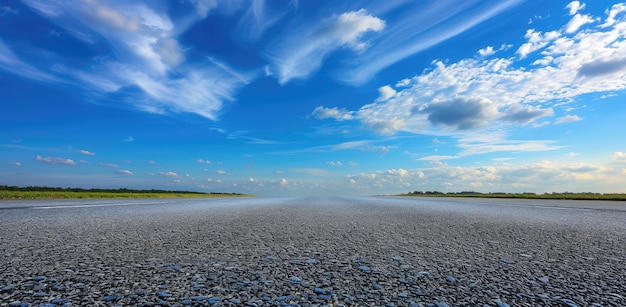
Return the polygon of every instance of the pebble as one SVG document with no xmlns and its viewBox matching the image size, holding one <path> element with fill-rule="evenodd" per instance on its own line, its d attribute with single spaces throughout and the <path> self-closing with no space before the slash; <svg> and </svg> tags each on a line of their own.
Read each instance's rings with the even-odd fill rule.
<svg viewBox="0 0 626 307">
<path fill-rule="evenodd" d="M 103 301 L 109 302 L 116 301 L 120 299 L 121 298 L 116 295 L 108 295 L 103 298 Z"/>
<path fill-rule="evenodd" d="M 541 231 L 491 220 L 489 226 L 465 227 L 462 219 L 449 220 L 451 213 L 438 218 L 433 212 L 423 215 L 389 210 L 368 221 L 369 207 L 353 214 L 366 217 L 354 229 L 342 220 L 348 218 L 328 207 L 318 212 L 335 212 L 319 221 L 303 222 L 301 215 L 287 212 L 253 214 L 237 208 L 238 215 L 221 219 L 219 211 L 197 207 L 193 214 L 174 213 L 166 219 L 155 215 L 113 216 L 72 219 L 70 224 L 54 223 L 56 232 L 43 232 L 44 240 L 32 235 L 36 231 L 11 224 L 10 232 L 19 231 L 36 241 L 0 241 L 2 250 L 11 251 L 9 257 L 0 258 L 0 306 L 20 307 L 121 306 L 286 306 L 348 307 L 353 306 L 428 307 L 471 306 L 510 307 L 505 301 L 517 306 L 624 306 L 624 281 L 609 278 L 618 275 L 626 260 L 619 248 L 626 240 L 619 234 L 555 230 L 542 224 Z M 580 261 L 581 256 L 571 257 L 570 251 L 580 246 L 585 253 L 597 255 L 594 261 Z M 99 224 L 93 238 L 85 235 L 91 224 Z M 302 241 L 309 230 L 316 234 L 311 241 Z M 597 247 L 611 243 L 614 247 L 601 252 Z M 499 244 L 484 248 L 488 240 L 498 240 Z M 0 236 L 7 232 L 4 220 L 0 227 Z M 519 236 L 519 240 L 504 240 L 502 236 Z M 499 255 L 520 258 L 517 263 Z M 546 247 L 546 238 L 556 238 Z M 352 233 L 346 237 L 346 226 Z"/>
<path fill-rule="evenodd" d="M 358 269 L 362 271 L 367 273 L 371 273 L 372 271 L 370 267 L 363 265 L 359 266 L 358 265 Z"/>
<path fill-rule="evenodd" d="M 291 277 L 290 277 L 287 279 L 293 283 L 297 283 L 296 284 L 302 283 L 301 282 L 300 278 L 293 276 Z"/>
</svg>

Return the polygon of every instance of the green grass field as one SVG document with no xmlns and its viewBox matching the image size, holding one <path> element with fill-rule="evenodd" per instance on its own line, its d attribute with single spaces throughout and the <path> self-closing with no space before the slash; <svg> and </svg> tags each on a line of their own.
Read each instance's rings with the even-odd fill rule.
<svg viewBox="0 0 626 307">
<path fill-rule="evenodd" d="M 579 200 L 601 200 L 622 201 L 626 201 L 626 194 L 622 193 L 547 193 L 543 194 L 527 193 L 473 193 L 469 192 L 453 193 L 414 193 L 401 194 L 397 196 L 422 197 L 459 197 L 482 198 L 504 198 L 527 199 L 556 199 Z"/>
<path fill-rule="evenodd" d="M 22 200 L 45 199 L 83 199 L 106 198 L 193 198 L 216 197 L 236 197 L 253 196 L 248 194 L 228 193 L 209 193 L 181 191 L 148 190 L 110 189 L 83 189 L 61 188 L 35 187 L 18 187 L 0 186 L 0 200 Z"/>
</svg>

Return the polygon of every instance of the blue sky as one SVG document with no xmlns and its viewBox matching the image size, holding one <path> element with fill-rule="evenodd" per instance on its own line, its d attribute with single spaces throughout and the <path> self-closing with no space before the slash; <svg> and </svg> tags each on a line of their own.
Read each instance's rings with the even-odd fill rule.
<svg viewBox="0 0 626 307">
<path fill-rule="evenodd" d="M 608 1 L 346 1 L 239 1 L 199 0 L 179 1 L 28 0 L 0 2 L 0 184 L 77 187 L 181 189 L 199 191 L 256 193 L 262 195 L 365 195 L 414 191 L 548 192 L 557 191 L 626 192 L 626 4 Z"/>
</svg>

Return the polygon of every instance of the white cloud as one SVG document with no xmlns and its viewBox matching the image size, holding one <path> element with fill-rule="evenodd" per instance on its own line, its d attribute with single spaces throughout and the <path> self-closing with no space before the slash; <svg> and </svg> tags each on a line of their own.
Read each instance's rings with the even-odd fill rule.
<svg viewBox="0 0 626 307">
<path fill-rule="evenodd" d="M 570 34 L 576 32 L 582 26 L 589 23 L 593 23 L 595 21 L 592 17 L 588 15 L 584 15 L 576 14 L 569 22 L 566 26 L 566 28 L 565 32 Z"/>
<path fill-rule="evenodd" d="M 525 35 L 527 42 L 523 44 L 518 48 L 517 52 L 522 59 L 526 58 L 529 54 L 543 48 L 556 39 L 561 35 L 556 31 L 552 31 L 544 33 L 538 32 L 534 29 L 528 29 Z"/>
<path fill-rule="evenodd" d="M 268 52 L 267 56 L 273 64 L 274 69 L 278 74 L 279 83 L 284 84 L 293 79 L 303 79 L 319 69 L 328 54 L 340 48 L 348 48 L 356 52 L 362 52 L 368 47 L 368 43 L 361 38 L 368 32 L 381 32 L 385 26 L 385 22 L 362 9 L 357 11 L 353 11 L 331 16 L 314 25 L 291 29 L 287 34 L 287 38 Z"/>
<path fill-rule="evenodd" d="M 126 142 L 134 142 L 134 138 L 131 136 L 125 138 L 121 141 Z"/>
<path fill-rule="evenodd" d="M 392 175 L 397 175 L 403 177 L 407 177 L 409 174 L 410 173 L 406 170 L 401 168 L 399 169 L 391 169 L 386 172 L 387 174 Z"/>
<path fill-rule="evenodd" d="M 624 16 L 618 14 L 612 27 L 587 29 L 566 36 L 563 29 L 546 32 L 530 29 L 525 34 L 526 42 L 516 51 L 521 58 L 469 58 L 451 63 L 433 61 L 433 68 L 419 75 L 399 81 L 400 88 L 390 99 L 364 105 L 358 110 L 351 114 L 368 128 L 381 134 L 391 135 L 399 131 L 438 136 L 449 136 L 462 140 L 471 135 L 488 135 L 492 132 L 500 131 L 504 132 L 514 125 L 527 125 L 536 128 L 546 125 L 549 121 L 538 122 L 539 119 L 553 116 L 557 110 L 580 95 L 616 91 L 626 89 L 626 44 L 622 43 L 623 32 L 626 22 Z M 539 58 L 534 66 L 526 66 L 529 61 L 521 59 L 532 55 Z M 555 121 L 560 122 L 581 119 L 573 115 Z M 514 148 L 510 146 L 500 146 L 496 148 Z M 507 136 L 501 134 L 499 141 Z"/>
<path fill-rule="evenodd" d="M 380 96 L 375 100 L 376 102 L 380 101 L 384 101 L 389 99 L 393 97 L 396 93 L 396 92 L 391 86 L 387 85 L 383 86 L 378 89 Z"/>
<path fill-rule="evenodd" d="M 133 175 L 133 172 L 129 170 L 119 170 L 115 172 L 118 174 L 125 175 Z"/>
<path fill-rule="evenodd" d="M 582 118 L 577 115 L 565 115 L 567 116 L 560 117 L 556 119 L 555 123 L 558 124 L 568 123 L 573 122 L 580 121 L 584 118 Z"/>
<path fill-rule="evenodd" d="M 58 157 L 42 157 L 38 155 L 34 158 L 34 161 L 36 161 L 54 165 L 60 164 L 61 165 L 76 165 L 75 161 L 71 159 L 62 158 Z"/>
<path fill-rule="evenodd" d="M 417 53 L 432 47 L 469 30 L 475 26 L 521 3 L 519 0 L 508 0 L 495 3 L 483 2 L 436 1 L 432 2 L 406 2 L 401 4 L 408 6 L 396 9 L 405 10 L 405 14 L 400 14 L 389 20 L 385 32 L 375 37 L 370 48 L 350 61 L 354 65 L 341 71 L 339 78 L 347 83 L 360 85 L 368 81 L 383 69 Z M 398 5 L 399 1 L 393 4 Z"/>
<path fill-rule="evenodd" d="M 444 192 L 476 191 L 483 192 L 494 192 L 498 191 L 511 192 L 583 192 L 588 191 L 611 192 L 618 192 L 622 190 L 626 180 L 621 169 L 598 164 L 578 163 L 561 163 L 549 161 L 541 161 L 527 164 L 511 164 L 505 163 L 483 166 L 456 166 L 440 162 L 433 162 L 431 167 L 406 170 L 402 172 L 395 170 L 380 171 L 348 175 L 348 186 L 374 192 L 407 192 L 415 190 L 426 191 L 438 190 Z M 618 154 L 622 162 L 626 164 L 626 159 Z"/>
<path fill-rule="evenodd" d="M 318 106 L 313 110 L 312 114 L 314 118 L 319 119 L 325 119 L 330 118 L 334 119 L 338 121 L 351 120 L 353 119 L 353 111 L 348 111 L 344 109 L 332 108 L 326 108 L 323 106 Z"/>
<path fill-rule="evenodd" d="M 569 9 L 569 15 L 573 15 L 575 14 L 586 7 L 586 4 L 582 3 L 579 1 L 572 1 L 565 7 Z"/>
<path fill-rule="evenodd" d="M 115 168 L 120 167 L 116 164 L 110 163 L 106 163 L 100 162 L 99 165 L 107 167 Z"/>
<path fill-rule="evenodd" d="M 160 11 L 158 6 L 150 7 L 141 3 L 122 1 L 101 2 L 97 1 L 89 5 L 79 5 L 69 2 L 52 2 L 37 0 L 26 0 L 27 4 L 70 34 L 84 41 L 84 37 L 91 37 L 87 42 L 92 44 L 100 40 L 110 48 L 110 55 L 94 58 L 91 67 L 80 70 L 66 68 L 58 64 L 54 74 L 43 72 L 18 60 L 0 46 L 0 68 L 35 79 L 53 82 L 74 82 L 93 92 L 91 96 L 111 105 L 122 103 L 133 106 L 142 111 L 159 114 L 172 113 L 194 113 L 212 120 L 216 120 L 225 102 L 233 100 L 233 93 L 241 86 L 249 82 L 250 76 L 237 72 L 225 64 L 213 59 L 192 63 L 186 61 L 185 49 L 176 37 L 199 18 L 195 15 L 177 16 L 176 25 L 164 11 Z M 218 4 L 214 1 L 198 1 L 192 1 L 199 16 L 204 17 Z M 131 94 L 121 92 L 129 88 L 141 89 Z"/>
<path fill-rule="evenodd" d="M 626 12 L 626 4 L 624 3 L 617 3 L 619 4 L 614 4 L 610 10 L 608 12 L 608 16 L 605 21 L 606 22 L 599 26 L 602 27 L 609 27 L 613 25 L 614 25 L 617 20 L 616 17 L 620 14 Z"/>
<path fill-rule="evenodd" d="M 488 46 L 482 49 L 478 50 L 478 54 L 482 57 L 486 57 L 495 54 L 495 51 L 492 46 Z"/>
<path fill-rule="evenodd" d="M 212 164 L 212 162 L 208 160 L 198 159 L 197 158 L 197 162 L 203 164 Z"/>
<path fill-rule="evenodd" d="M 611 158 L 613 162 L 622 163 L 626 163 L 626 153 L 624 152 L 614 152 L 614 153 L 611 157 Z"/>
<path fill-rule="evenodd" d="M 6 164 L 14 166 L 20 166 L 22 165 L 21 162 L 10 162 Z"/>
<path fill-rule="evenodd" d="M 196 9 L 197 14 L 202 18 L 206 18 L 210 11 L 218 6 L 217 1 L 218 0 L 191 0 L 189 1 L 193 4 Z"/>
<path fill-rule="evenodd" d="M 339 161 L 330 161 L 325 163 L 327 164 L 327 165 L 340 167 L 341 165 L 342 167 L 342 163 Z"/>
<path fill-rule="evenodd" d="M 160 172 L 159 174 L 164 177 L 173 178 L 180 178 L 180 177 L 177 173 L 173 172 Z"/>
<path fill-rule="evenodd" d="M 60 83 L 66 83 L 63 79 L 57 77 L 50 73 L 43 71 L 40 69 L 19 59 L 9 47 L 0 39 L 0 69 L 18 75 L 28 78 L 45 82 Z"/>
<path fill-rule="evenodd" d="M 85 155 L 91 156 L 95 156 L 95 153 L 85 150 L 78 150 L 79 153 Z"/>
<path fill-rule="evenodd" d="M 284 178 L 283 177 L 280 181 L 280 186 L 281 186 L 285 187 L 289 185 L 288 181 Z"/>
<path fill-rule="evenodd" d="M 254 183 L 257 181 L 253 178 L 251 176 L 248 180 L 249 183 Z"/>
<path fill-rule="evenodd" d="M 228 174 L 226 171 L 222 170 L 217 170 L 216 173 L 220 175 L 224 175 Z"/>
<path fill-rule="evenodd" d="M 285 15 L 286 11 L 272 11 L 266 8 L 265 0 L 254 0 L 248 3 L 246 12 L 240 20 L 237 29 L 240 37 L 245 37 L 251 40 L 256 40 L 263 36 L 263 34 L 280 20 Z"/>
</svg>

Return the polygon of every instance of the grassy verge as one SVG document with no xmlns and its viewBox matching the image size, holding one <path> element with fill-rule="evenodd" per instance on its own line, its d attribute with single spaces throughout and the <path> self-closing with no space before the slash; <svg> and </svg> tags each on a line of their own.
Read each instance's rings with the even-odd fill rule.
<svg viewBox="0 0 626 307">
<path fill-rule="evenodd" d="M 480 198 L 503 198 L 526 199 L 554 199 L 577 200 L 601 200 L 622 201 L 626 201 L 626 194 L 622 193 L 547 193 L 543 194 L 527 193 L 409 193 L 405 194 L 400 194 L 396 196 L 423 197 L 457 197 Z"/>
<path fill-rule="evenodd" d="M 28 188 L 20 188 L 10 187 L 13 189 L 0 189 L 0 200 L 23 200 L 46 199 L 87 199 L 110 198 L 182 198 L 227 197 L 238 197 L 253 196 L 248 194 L 228 193 L 206 193 L 182 191 L 141 190 L 130 190 L 126 189 L 114 190 L 97 190 L 75 189 L 43 188 L 34 188 L 29 190 Z"/>
</svg>

